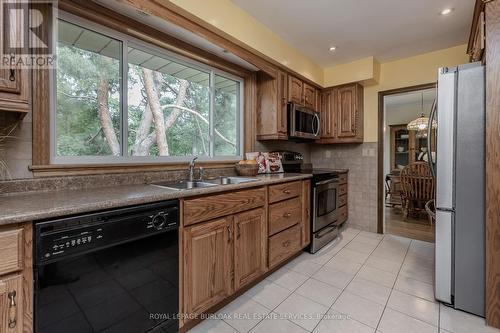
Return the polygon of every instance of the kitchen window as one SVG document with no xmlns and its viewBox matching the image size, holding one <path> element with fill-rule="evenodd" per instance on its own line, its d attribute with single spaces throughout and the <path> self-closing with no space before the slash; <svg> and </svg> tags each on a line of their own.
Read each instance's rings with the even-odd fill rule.
<svg viewBox="0 0 500 333">
<path fill-rule="evenodd" d="M 201 160 L 236 160 L 241 158 L 242 151 L 243 105 L 243 79 L 161 49 L 138 40 L 65 14 L 58 19 L 57 67 L 53 73 L 54 93 L 52 97 L 51 148 L 51 162 L 57 164 L 86 163 L 159 162 L 182 162 L 198 155 Z"/>
</svg>

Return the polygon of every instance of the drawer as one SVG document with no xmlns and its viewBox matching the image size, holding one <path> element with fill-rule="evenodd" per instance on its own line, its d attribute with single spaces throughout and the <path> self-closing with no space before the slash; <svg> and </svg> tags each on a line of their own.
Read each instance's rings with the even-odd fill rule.
<svg viewBox="0 0 500 333">
<path fill-rule="evenodd" d="M 348 190 L 347 184 L 343 184 L 339 186 L 339 196 L 341 196 L 345 194 L 347 194 L 347 188 Z"/>
<path fill-rule="evenodd" d="M 336 222 L 340 224 L 346 221 L 348 217 L 348 206 L 346 205 L 341 207 L 340 206 L 338 213 L 338 222 Z"/>
<path fill-rule="evenodd" d="M 272 267 L 298 252 L 300 249 L 300 243 L 301 233 L 299 225 L 296 225 L 279 233 L 269 238 L 269 266 Z"/>
<path fill-rule="evenodd" d="M 210 220 L 214 218 L 225 216 L 259 207 L 264 206 L 266 195 L 266 189 L 263 187 L 260 188 L 237 191 L 229 193 L 210 195 L 193 199 L 188 199 L 184 200 L 183 207 L 184 226 L 190 225 L 196 223 Z"/>
<path fill-rule="evenodd" d="M 301 204 L 301 197 L 295 197 L 297 198 L 290 199 L 269 205 L 269 235 L 272 235 L 285 229 L 293 225 L 301 222 L 302 215 Z"/>
<path fill-rule="evenodd" d="M 21 270 L 23 265 L 23 230 L 19 228 L 20 229 L 15 229 L 3 231 L 0 232 L 0 275 L 1 275 Z"/>
<path fill-rule="evenodd" d="M 346 173 L 341 173 L 343 174 L 339 174 L 339 184 L 346 184 L 348 179 L 348 174 Z"/>
<path fill-rule="evenodd" d="M 301 192 L 301 181 L 292 182 L 274 185 L 269 186 L 269 203 L 277 202 L 299 196 Z"/>
<path fill-rule="evenodd" d="M 346 194 L 339 196 L 339 201 L 338 205 L 339 207 L 344 206 L 347 204 L 347 194 Z"/>
</svg>

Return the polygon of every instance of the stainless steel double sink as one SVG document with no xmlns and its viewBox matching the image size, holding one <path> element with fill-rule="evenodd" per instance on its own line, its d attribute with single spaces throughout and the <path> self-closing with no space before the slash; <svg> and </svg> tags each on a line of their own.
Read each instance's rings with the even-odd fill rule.
<svg viewBox="0 0 500 333">
<path fill-rule="evenodd" d="M 190 181 L 186 180 L 162 182 L 152 183 L 152 185 L 170 189 L 179 190 L 184 190 L 200 188 L 204 188 L 218 186 L 223 185 L 238 184 L 250 182 L 259 181 L 259 178 L 234 177 L 219 177 L 217 178 L 204 180 L 202 181 Z"/>
</svg>

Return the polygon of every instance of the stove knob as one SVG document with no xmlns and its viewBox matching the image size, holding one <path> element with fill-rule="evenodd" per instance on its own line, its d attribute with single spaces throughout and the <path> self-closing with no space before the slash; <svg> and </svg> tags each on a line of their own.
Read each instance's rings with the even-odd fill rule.
<svg viewBox="0 0 500 333">
<path fill-rule="evenodd" d="M 153 217 L 152 222 L 153 226 L 158 230 L 164 227 L 166 223 L 166 219 L 164 215 L 162 214 L 158 214 Z"/>
</svg>

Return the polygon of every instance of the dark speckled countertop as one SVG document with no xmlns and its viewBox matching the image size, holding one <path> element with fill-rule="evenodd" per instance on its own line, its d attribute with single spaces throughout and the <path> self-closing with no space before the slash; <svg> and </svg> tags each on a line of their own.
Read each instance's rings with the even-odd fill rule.
<svg viewBox="0 0 500 333">
<path fill-rule="evenodd" d="M 89 188 L 85 189 L 19 193 L 14 194 L 0 195 L 0 225 L 4 225 L 75 214 L 126 206 L 207 194 L 267 185 L 310 178 L 311 174 L 304 174 L 284 173 L 286 174 L 260 175 L 256 177 L 259 181 L 186 190 L 174 190 L 147 184 L 137 185 L 122 185 L 111 187 Z"/>
</svg>

